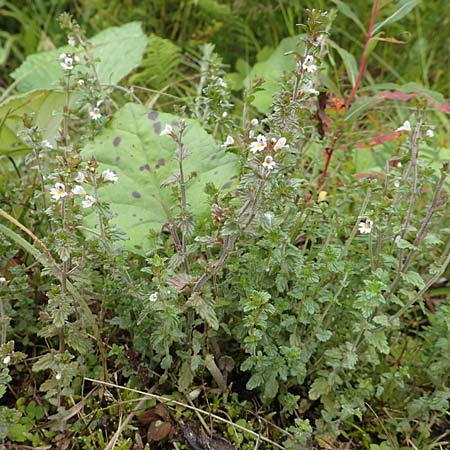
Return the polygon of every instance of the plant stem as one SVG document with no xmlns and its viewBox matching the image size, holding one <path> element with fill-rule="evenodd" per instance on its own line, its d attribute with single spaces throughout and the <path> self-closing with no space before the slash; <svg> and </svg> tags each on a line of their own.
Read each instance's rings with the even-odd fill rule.
<svg viewBox="0 0 450 450">
<path fill-rule="evenodd" d="M 346 109 L 350 106 L 353 101 L 355 97 L 361 82 L 366 67 L 369 48 L 370 43 L 372 38 L 372 32 L 377 14 L 378 14 L 380 0 L 374 0 L 374 2 L 371 16 L 368 29 L 366 35 L 366 39 L 364 48 L 357 77 L 355 84 L 352 89 L 346 102 Z"/>
</svg>

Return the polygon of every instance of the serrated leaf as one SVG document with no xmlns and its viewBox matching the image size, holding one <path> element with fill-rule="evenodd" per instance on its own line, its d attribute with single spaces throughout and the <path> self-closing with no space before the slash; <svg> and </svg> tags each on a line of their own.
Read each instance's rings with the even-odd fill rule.
<svg viewBox="0 0 450 450">
<path fill-rule="evenodd" d="M 425 283 L 420 275 L 416 272 L 412 271 L 408 271 L 408 272 L 401 275 L 403 280 L 404 280 L 408 283 L 420 289 L 422 289 L 425 287 Z"/>
<path fill-rule="evenodd" d="M 321 377 L 315 379 L 310 388 L 309 393 L 308 395 L 310 400 L 315 400 L 319 399 L 322 395 L 324 395 L 328 393 L 330 389 L 330 386 L 328 382 L 325 378 Z"/>
<path fill-rule="evenodd" d="M 94 64 L 101 83 L 110 84 L 116 84 L 140 64 L 144 50 L 148 42 L 148 38 L 142 31 L 140 24 L 136 22 L 132 22 L 119 27 L 111 27 L 99 33 L 90 40 L 92 47 L 90 51 L 91 57 L 100 60 Z M 18 82 L 16 87 L 19 92 L 27 92 L 34 89 L 54 89 L 59 86 L 59 81 L 63 74 L 63 70 L 58 59 L 59 55 L 64 52 L 73 52 L 75 48 L 66 46 L 47 52 L 38 53 L 27 57 L 20 67 L 10 75 Z M 74 68 L 74 75 L 78 74 L 78 69 Z M 81 49 L 78 54 L 82 54 Z M 81 68 L 80 71 L 86 70 Z"/>
<path fill-rule="evenodd" d="M 23 95 L 13 96 L 0 105 L 0 154 L 15 155 L 29 151 L 29 146 L 18 133 L 24 130 L 24 126 L 22 117 L 25 114 L 35 113 L 35 122 L 38 127 L 42 129 L 43 138 L 53 143 L 62 119 L 63 106 L 65 102 L 65 94 L 61 92 L 42 90 L 36 90 Z"/>
<path fill-rule="evenodd" d="M 398 4 L 396 11 L 387 18 L 381 22 L 374 25 L 372 32 L 372 36 L 376 35 L 379 30 L 386 25 L 396 22 L 400 20 L 408 14 L 418 5 L 420 0 L 401 0 Z"/>
<path fill-rule="evenodd" d="M 384 332 L 381 331 L 372 333 L 370 332 L 366 333 L 366 340 L 368 344 L 373 346 L 380 352 L 384 354 L 389 354 L 390 348 L 388 344 L 386 336 Z"/>
<path fill-rule="evenodd" d="M 159 136 L 166 124 L 176 125 L 180 119 L 171 114 L 150 112 L 143 105 L 127 104 L 115 113 L 113 118 L 94 140 L 85 147 L 81 154 L 87 159 L 94 155 L 100 165 L 100 170 L 108 167 L 117 173 L 119 180 L 115 183 L 104 186 L 99 190 L 101 199 L 109 203 L 113 212 L 117 215 L 112 222 L 128 234 L 129 239 L 126 243 L 127 248 L 137 253 L 142 253 L 149 249 L 150 243 L 146 238 L 150 229 L 160 231 L 161 227 L 176 210 L 178 202 L 174 197 L 170 187 L 161 188 L 161 183 L 174 173 L 178 172 L 178 162 L 176 156 L 177 145 L 170 136 Z M 187 185 L 187 198 L 189 211 L 200 215 L 210 211 L 204 188 L 208 182 L 213 182 L 218 189 L 229 189 L 236 177 L 237 158 L 216 145 L 214 139 L 204 131 L 197 121 L 187 120 L 187 128 L 184 135 L 183 142 L 190 155 L 184 161 L 184 171 L 187 176 L 193 172 L 197 174 Z"/>
<path fill-rule="evenodd" d="M 204 298 L 203 296 L 198 293 L 194 293 L 189 299 L 186 303 L 186 306 L 192 307 L 199 316 L 206 321 L 209 326 L 216 331 L 219 327 L 219 324 L 217 316 L 214 310 L 213 304 L 212 300 Z"/>
</svg>

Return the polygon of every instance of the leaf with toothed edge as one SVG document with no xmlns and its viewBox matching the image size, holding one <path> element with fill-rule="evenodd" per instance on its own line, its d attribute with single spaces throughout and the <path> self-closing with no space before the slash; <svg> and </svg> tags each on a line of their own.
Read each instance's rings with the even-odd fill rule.
<svg viewBox="0 0 450 450">
<path fill-rule="evenodd" d="M 143 106 L 130 103 L 119 109 L 105 128 L 83 149 L 82 154 L 86 161 L 94 155 L 100 165 L 99 170 L 110 169 L 117 173 L 119 179 L 115 184 L 109 183 L 100 188 L 99 195 L 101 200 L 109 203 L 115 217 L 112 222 L 128 234 L 129 239 L 125 246 L 131 251 L 142 254 L 149 248 L 148 233 L 150 229 L 159 231 L 164 223 L 179 210 L 170 186 L 160 187 L 164 182 L 178 172 L 178 161 L 176 157 L 177 145 L 170 136 L 159 136 L 167 123 L 176 129 L 180 118 L 170 114 L 149 111 Z M 204 189 L 207 182 L 213 182 L 217 188 L 226 190 L 230 188 L 237 178 L 237 157 L 220 148 L 213 139 L 196 120 L 186 120 L 187 126 L 184 135 L 183 142 L 189 154 L 184 161 L 184 170 L 186 178 L 195 171 L 196 175 L 187 185 L 188 209 L 197 215 L 205 214 L 210 210 Z"/>
</svg>

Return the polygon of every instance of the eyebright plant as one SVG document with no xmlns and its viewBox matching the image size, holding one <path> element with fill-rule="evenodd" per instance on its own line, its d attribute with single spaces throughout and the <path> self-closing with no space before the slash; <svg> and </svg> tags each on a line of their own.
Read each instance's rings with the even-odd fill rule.
<svg viewBox="0 0 450 450">
<path fill-rule="evenodd" d="M 111 417 L 129 401 L 115 398 L 110 383 L 143 390 L 151 384 L 165 394 L 245 424 L 246 436 L 232 427 L 224 432 L 228 440 L 243 449 L 255 448 L 254 436 L 268 448 L 296 449 L 317 445 L 336 445 L 355 429 L 368 430 L 355 438 L 363 449 L 387 439 L 393 449 L 410 441 L 423 442 L 445 422 L 448 408 L 450 363 L 446 358 L 449 311 L 439 291 L 447 281 L 450 253 L 447 175 L 450 163 L 431 168 L 422 147 L 434 137 L 426 102 L 418 101 L 406 120 L 384 125 L 394 133 L 394 150 L 378 170 L 359 175 L 356 170 L 347 138 L 371 127 L 374 118 L 351 121 L 346 114 L 347 106 L 327 105 L 326 56 L 331 14 L 311 9 L 298 44 L 286 57 L 295 59 L 294 71 L 284 74 L 270 113 L 262 118 L 252 106 L 252 97 L 262 85 L 251 82 L 241 100 L 234 98 L 220 58 L 208 44 L 202 48 L 196 93 L 177 109 L 177 120 L 162 124 L 155 111 L 144 111 L 153 137 L 174 148 L 170 161 L 160 158 L 157 165 L 129 165 L 121 174 L 118 163 L 135 159 L 135 147 L 127 148 L 115 116 L 131 91 L 102 83 L 88 41 L 73 18 L 65 14 L 60 21 L 72 49 L 58 57 L 64 102 L 59 131 L 48 140 L 33 114 L 24 115 L 21 136 L 31 149 L 19 164 L 20 181 L 10 184 L 15 195 L 0 212 L 7 225 L 0 224 L 2 265 L 0 312 L 1 323 L 0 394 L 5 396 L 8 383 L 31 375 L 38 386 L 43 410 L 54 425 L 88 445 L 103 438 L 103 429 L 117 424 Z M 138 245 L 135 253 L 125 250 L 123 233 L 114 224 L 114 207 L 121 202 L 145 200 L 139 191 L 128 192 L 125 178 L 133 179 L 134 170 L 151 174 L 168 165 L 176 168 L 160 186 L 152 186 L 152 195 L 159 189 L 167 195 L 160 202 L 167 221 L 156 229 L 149 228 L 141 240 L 151 244 L 147 253 Z M 186 168 L 199 149 L 187 138 L 194 127 L 203 127 L 215 141 L 218 151 L 209 157 L 230 156 L 229 182 L 217 187 L 214 170 L 203 187 L 207 197 L 207 214 L 196 211 L 190 188 L 202 174 Z M 104 165 L 95 156 L 84 158 L 86 145 L 109 134 L 118 131 L 111 144 L 120 153 Z M 22 411 L 4 407 L 0 412 L 5 428 L 3 438 L 14 436 L 13 424 Z M 181 408 L 173 412 L 182 430 L 189 410 Z M 34 445 L 55 444 L 54 436 L 40 434 Z M 136 132 L 145 144 L 146 131 L 133 115 Z M 140 207 L 127 203 L 132 217 Z M 110 189 L 114 194 L 109 205 L 104 199 Z M 89 420 L 80 410 L 91 407 Z M 88 402 L 99 393 L 98 405 Z M 80 420 L 66 426 L 79 413 Z M 144 145 L 143 152 L 156 152 Z"/>
</svg>

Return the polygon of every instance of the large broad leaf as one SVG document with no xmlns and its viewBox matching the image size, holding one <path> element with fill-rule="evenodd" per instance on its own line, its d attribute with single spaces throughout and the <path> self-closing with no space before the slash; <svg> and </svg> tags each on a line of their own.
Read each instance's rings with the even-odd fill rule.
<svg viewBox="0 0 450 450">
<path fill-rule="evenodd" d="M 93 155 L 101 165 L 100 169 L 109 168 L 115 171 L 119 178 L 117 183 L 107 185 L 100 190 L 101 199 L 110 203 L 112 211 L 118 216 L 112 221 L 128 234 L 127 248 L 138 253 L 147 250 L 149 244 L 146 238 L 150 229 L 159 230 L 164 223 L 179 210 L 171 192 L 171 187 L 161 187 L 162 183 L 178 173 L 178 162 L 176 156 L 176 144 L 170 136 L 159 136 L 167 123 L 176 127 L 179 119 L 175 115 L 147 111 L 145 107 L 134 104 L 127 104 L 118 111 L 107 126 L 82 152 L 84 157 L 88 158 Z M 184 172 L 188 175 L 195 171 L 197 175 L 187 185 L 187 199 L 190 210 L 197 214 L 205 213 L 209 209 L 204 188 L 207 182 L 212 182 L 220 189 L 228 189 L 236 177 L 237 158 L 218 146 L 213 139 L 196 121 L 188 120 L 183 142 L 190 155 L 184 161 Z"/>
<path fill-rule="evenodd" d="M 355 86 L 356 81 L 358 73 L 358 66 L 354 56 L 346 50 L 342 48 L 333 41 L 329 40 L 329 44 L 338 52 L 343 62 L 346 69 L 348 78 L 353 86 Z"/>
<path fill-rule="evenodd" d="M 29 151 L 29 146 L 24 141 L 20 133 L 24 130 L 23 117 L 24 113 L 35 113 L 35 123 L 42 129 L 43 137 L 53 143 L 55 137 L 62 118 L 63 107 L 65 100 L 65 94 L 62 92 L 42 90 L 36 90 L 23 95 L 12 97 L 7 101 L 0 105 L 0 154 L 4 154 L 15 155 L 23 151 Z"/>
<path fill-rule="evenodd" d="M 107 28 L 89 40 L 92 45 L 90 53 L 94 58 L 99 60 L 96 64 L 96 69 L 101 82 L 116 84 L 140 64 L 148 39 L 142 31 L 139 23 L 134 22 L 118 27 Z M 53 89 L 59 86 L 59 81 L 63 74 L 58 58 L 61 53 L 74 51 L 74 47 L 63 47 L 58 49 L 29 56 L 20 67 L 10 75 L 17 81 L 17 90 L 22 93 L 35 89 Z M 74 70 L 75 75 L 78 69 Z"/>
<path fill-rule="evenodd" d="M 266 114 L 270 112 L 270 107 L 274 97 L 280 90 L 279 82 L 285 72 L 294 71 L 296 65 L 296 61 L 293 55 L 286 55 L 286 53 L 296 50 L 302 53 L 304 45 L 299 39 L 299 37 L 289 37 L 282 40 L 278 47 L 272 53 L 269 58 L 264 61 L 255 64 L 246 78 L 244 82 L 244 87 L 249 87 L 252 81 L 256 79 L 263 79 L 262 89 L 254 94 L 254 99 L 252 103 L 260 112 Z"/>
</svg>

